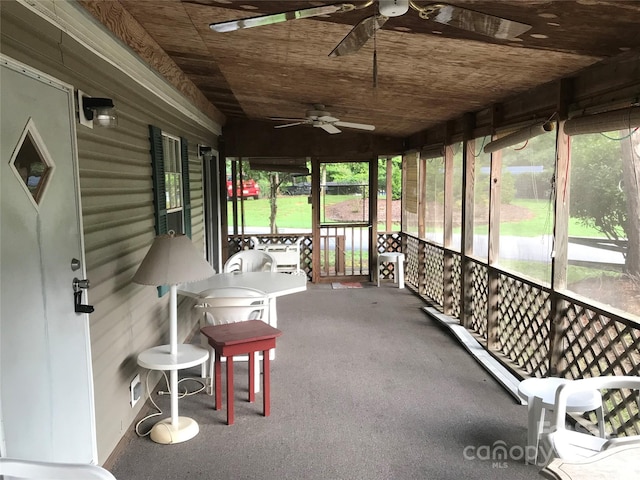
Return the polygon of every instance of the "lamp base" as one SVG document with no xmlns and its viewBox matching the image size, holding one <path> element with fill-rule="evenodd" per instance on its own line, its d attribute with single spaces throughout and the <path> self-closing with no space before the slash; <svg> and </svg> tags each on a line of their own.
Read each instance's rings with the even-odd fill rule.
<svg viewBox="0 0 640 480">
<path fill-rule="evenodd" d="M 172 425 L 171 418 L 164 419 L 154 425 L 154 426 L 151 430 L 150 437 L 154 442 L 162 444 L 172 444 L 186 441 L 196 436 L 199 432 L 199 427 L 196 421 L 188 417 L 178 417 L 177 425 Z"/>
</svg>

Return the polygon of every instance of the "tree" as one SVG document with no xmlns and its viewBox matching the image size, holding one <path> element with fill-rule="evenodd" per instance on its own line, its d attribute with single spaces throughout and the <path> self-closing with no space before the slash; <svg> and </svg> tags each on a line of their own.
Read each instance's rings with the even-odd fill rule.
<svg viewBox="0 0 640 480">
<path fill-rule="evenodd" d="M 640 160 L 640 134 L 637 130 L 631 133 L 627 130 L 620 133 L 585 135 L 572 138 L 572 162 L 571 215 L 580 219 L 584 225 L 594 227 L 611 240 L 627 240 L 627 248 L 625 254 L 625 270 L 629 275 L 640 276 Z M 617 139 L 610 137 L 617 134 Z"/>
<path fill-rule="evenodd" d="M 624 229 L 627 235 L 627 247 L 625 260 L 627 273 L 635 277 L 640 277 L 640 132 L 637 128 L 633 133 L 629 134 L 628 140 L 623 140 L 621 147 L 623 162 L 623 180 L 622 185 L 626 201 L 627 220 Z"/>
</svg>

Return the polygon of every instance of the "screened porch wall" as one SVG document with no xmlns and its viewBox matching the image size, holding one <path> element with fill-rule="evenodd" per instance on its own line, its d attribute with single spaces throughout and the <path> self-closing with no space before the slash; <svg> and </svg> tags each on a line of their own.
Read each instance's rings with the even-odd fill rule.
<svg viewBox="0 0 640 480">
<path fill-rule="evenodd" d="M 632 319 L 621 316 L 514 275 L 467 258 L 472 265 L 469 284 L 473 285 L 466 304 L 461 303 L 460 288 L 454 288 L 449 315 L 459 320 L 461 310 L 467 310 L 469 321 L 467 327 L 494 356 L 521 377 L 535 376 L 540 377 L 553 375 L 572 379 L 602 375 L 640 375 L 640 325 Z M 405 284 L 431 304 L 444 310 L 444 257 L 453 257 L 451 276 L 455 285 L 460 285 L 464 280 L 461 276 L 462 255 L 409 235 L 405 235 L 407 261 Z M 640 434 L 637 398 L 627 393 L 609 393 L 605 395 L 605 416 L 608 432 L 616 434 Z M 553 360 L 551 341 L 554 325 L 563 325 L 555 344 L 560 346 L 558 361 Z M 498 280 L 490 293 L 489 280 L 490 271 L 494 272 Z M 494 348 L 488 348 L 489 331 L 497 338 Z M 554 301 L 561 305 L 555 320 L 551 310 Z M 487 320 L 495 316 L 497 322 Z"/>
</svg>

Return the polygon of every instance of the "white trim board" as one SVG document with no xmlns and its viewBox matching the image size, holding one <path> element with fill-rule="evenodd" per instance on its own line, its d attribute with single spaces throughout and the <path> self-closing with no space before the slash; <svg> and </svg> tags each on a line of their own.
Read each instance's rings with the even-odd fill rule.
<svg viewBox="0 0 640 480">
<path fill-rule="evenodd" d="M 430 317 L 449 329 L 452 333 L 460 342 L 463 346 L 474 358 L 508 393 L 512 395 L 517 402 L 522 405 L 527 405 L 526 401 L 518 395 L 518 385 L 521 380 L 517 378 L 506 368 L 488 352 L 484 348 L 473 336 L 469 331 L 449 316 L 443 314 L 432 307 L 422 307 L 422 310 Z"/>
<path fill-rule="evenodd" d="M 124 73 L 137 83 L 186 116 L 217 135 L 221 135 L 221 125 L 211 119 L 199 110 L 176 89 L 119 41 L 114 38 L 110 32 L 79 5 L 75 2 L 55 0 L 17 0 L 20 4 L 32 11 L 69 35 L 88 49 Z"/>
</svg>

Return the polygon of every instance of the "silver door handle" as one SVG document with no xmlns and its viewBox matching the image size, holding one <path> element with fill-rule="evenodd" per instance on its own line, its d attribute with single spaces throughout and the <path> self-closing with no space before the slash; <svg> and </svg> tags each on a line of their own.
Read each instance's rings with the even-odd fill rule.
<svg viewBox="0 0 640 480">
<path fill-rule="evenodd" d="M 90 285 L 90 283 L 88 279 L 82 279 L 74 278 L 73 281 L 73 290 L 74 292 L 78 292 L 83 289 L 89 289 Z"/>
</svg>

